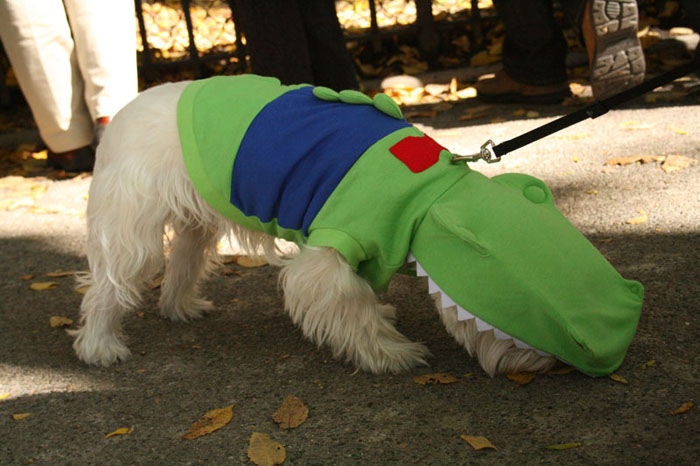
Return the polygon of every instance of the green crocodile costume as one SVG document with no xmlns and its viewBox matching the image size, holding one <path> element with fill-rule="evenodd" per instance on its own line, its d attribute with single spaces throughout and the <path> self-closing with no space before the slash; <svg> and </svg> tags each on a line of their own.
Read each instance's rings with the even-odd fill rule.
<svg viewBox="0 0 700 466">
<path fill-rule="evenodd" d="M 445 300 L 484 323 L 539 350 L 553 355 L 592 375 L 608 374 L 619 366 L 636 329 L 643 296 L 642 284 L 623 279 L 592 245 L 556 210 L 550 190 L 540 180 L 521 174 L 504 174 L 489 179 L 464 165 L 450 164 L 451 153 L 402 119 L 401 112 L 388 96 L 381 94 L 372 99 L 356 91 L 339 92 L 308 86 L 282 86 L 276 79 L 247 75 L 194 81 L 184 91 L 178 104 L 178 125 L 186 167 L 197 190 L 212 207 L 239 224 L 301 244 L 335 248 L 375 290 L 383 289 L 411 252 Z"/>
</svg>

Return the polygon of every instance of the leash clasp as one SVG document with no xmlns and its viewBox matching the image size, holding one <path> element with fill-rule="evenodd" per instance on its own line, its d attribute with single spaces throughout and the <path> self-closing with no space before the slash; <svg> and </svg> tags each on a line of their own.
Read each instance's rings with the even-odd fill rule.
<svg viewBox="0 0 700 466">
<path fill-rule="evenodd" d="M 494 142 L 489 139 L 482 145 L 479 152 L 475 154 L 467 156 L 459 155 L 453 155 L 450 162 L 454 164 L 461 161 L 468 162 L 475 162 L 479 160 L 483 160 L 489 163 L 495 163 L 500 161 L 501 157 L 496 155 L 494 151 Z"/>
</svg>

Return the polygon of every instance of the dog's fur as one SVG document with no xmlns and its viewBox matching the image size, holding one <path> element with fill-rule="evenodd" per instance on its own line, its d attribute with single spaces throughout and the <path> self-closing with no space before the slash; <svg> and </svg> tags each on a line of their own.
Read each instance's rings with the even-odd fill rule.
<svg viewBox="0 0 700 466">
<path fill-rule="evenodd" d="M 166 225 L 171 224 L 175 233 L 165 272 L 159 304 L 162 316 L 175 321 L 185 321 L 199 317 L 213 305 L 198 296 L 198 284 L 216 261 L 216 246 L 220 237 L 230 233 L 249 251 L 263 251 L 270 263 L 281 266 L 280 283 L 284 293 L 286 310 L 307 337 L 317 343 L 329 345 L 335 357 L 353 362 L 356 367 L 375 373 L 397 373 L 425 363 L 430 351 L 423 345 L 410 341 L 394 327 L 395 312 L 392 306 L 380 303 L 367 282 L 355 274 L 343 257 L 332 248 L 303 247 L 294 257 L 281 257 L 271 236 L 234 224 L 213 209 L 199 196 L 188 176 L 182 156 L 176 122 L 176 104 L 186 83 L 174 83 L 155 87 L 143 93 L 117 115 L 107 129 L 99 146 L 87 211 L 88 235 L 88 257 L 91 273 L 83 277 L 83 283 L 90 285 L 81 305 L 81 328 L 72 332 L 76 338 L 73 346 L 79 358 L 87 363 L 108 365 L 128 357 L 130 352 L 120 336 L 120 322 L 124 314 L 138 306 L 145 284 L 164 265 L 163 232 Z M 539 355 L 534 350 L 517 348 L 511 340 L 496 340 L 492 330 L 478 332 L 474 320 L 458 321 L 456 308 L 437 308 L 447 329 L 489 374 L 547 370 L 556 362 L 553 357 Z"/>
</svg>

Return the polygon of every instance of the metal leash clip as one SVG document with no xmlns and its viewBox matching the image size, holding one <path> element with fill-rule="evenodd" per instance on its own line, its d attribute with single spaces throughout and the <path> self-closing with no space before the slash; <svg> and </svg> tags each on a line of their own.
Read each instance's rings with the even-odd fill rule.
<svg viewBox="0 0 700 466">
<path fill-rule="evenodd" d="M 494 142 L 489 139 L 482 145 L 479 152 L 475 154 L 467 156 L 457 155 L 453 155 L 451 159 L 451 163 L 456 163 L 461 161 L 468 162 L 475 162 L 479 160 L 483 160 L 489 163 L 495 163 L 500 161 L 501 157 L 495 155 L 494 149 Z"/>
</svg>

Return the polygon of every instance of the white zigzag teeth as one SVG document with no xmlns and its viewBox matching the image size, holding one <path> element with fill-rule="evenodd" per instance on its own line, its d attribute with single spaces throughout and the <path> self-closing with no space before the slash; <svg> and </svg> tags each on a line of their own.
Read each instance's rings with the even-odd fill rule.
<svg viewBox="0 0 700 466">
<path fill-rule="evenodd" d="M 501 340 L 512 340 L 517 348 L 534 350 L 538 354 L 542 356 L 551 356 L 549 353 L 539 350 L 491 325 L 475 316 L 460 306 L 445 293 L 432 279 L 412 254 L 408 254 L 407 261 L 409 263 L 415 262 L 417 276 L 422 277 L 428 277 L 429 291 L 430 296 L 439 293 L 436 301 L 439 300 L 436 304 L 446 310 L 455 306 L 457 310 L 457 321 L 475 320 L 475 324 L 479 332 L 492 330 L 496 339 Z"/>
</svg>

